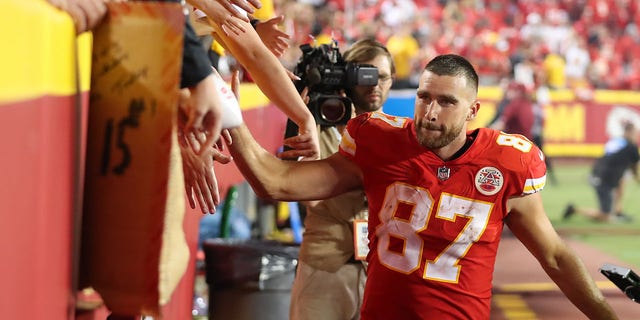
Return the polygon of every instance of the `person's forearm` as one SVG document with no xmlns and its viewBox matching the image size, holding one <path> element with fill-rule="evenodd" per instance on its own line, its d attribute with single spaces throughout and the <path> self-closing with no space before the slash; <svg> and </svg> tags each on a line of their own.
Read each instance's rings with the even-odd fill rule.
<svg viewBox="0 0 640 320">
<path fill-rule="evenodd" d="M 244 66 L 251 75 L 257 85 L 266 96 L 274 103 L 295 123 L 302 128 L 311 129 L 315 129 L 315 122 L 312 115 L 304 103 L 284 68 L 278 60 L 267 48 L 262 42 L 258 35 L 249 23 L 243 22 L 246 32 L 237 35 L 233 34 L 227 35 L 221 30 L 219 26 L 213 25 L 216 30 L 216 35 L 231 52 L 236 59 Z"/>
<path fill-rule="evenodd" d="M 220 8 L 218 7 L 214 7 L 213 2 L 210 0 L 187 0 L 186 2 L 190 5 L 204 12 L 209 12 L 209 10 L 217 10 Z"/>
<path fill-rule="evenodd" d="M 565 248 L 559 250 L 554 263 L 543 267 L 545 271 L 573 304 L 591 319 L 618 319 L 614 312 L 592 279 L 583 263 L 579 259 L 566 245 Z"/>
</svg>

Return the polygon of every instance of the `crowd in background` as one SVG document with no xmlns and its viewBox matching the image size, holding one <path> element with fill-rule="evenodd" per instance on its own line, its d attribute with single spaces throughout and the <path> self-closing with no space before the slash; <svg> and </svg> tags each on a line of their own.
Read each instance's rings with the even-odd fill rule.
<svg viewBox="0 0 640 320">
<path fill-rule="evenodd" d="M 273 0 L 274 14 L 282 14 L 286 18 L 283 27 L 292 38 L 289 49 L 280 59 L 288 69 L 293 69 L 301 53 L 299 46 L 305 43 L 328 43 L 332 38 L 338 41 L 341 52 L 357 39 L 374 38 L 387 46 L 394 57 L 397 71 L 394 88 L 415 87 L 419 73 L 430 58 L 442 53 L 456 53 L 467 57 L 480 73 L 481 85 L 497 85 L 502 80 L 511 78 L 525 85 L 530 91 L 542 84 L 552 89 L 593 89 L 640 90 L 640 59 L 633 59 L 634 54 L 640 52 L 640 3 L 633 0 L 370 0 Z"/>
</svg>

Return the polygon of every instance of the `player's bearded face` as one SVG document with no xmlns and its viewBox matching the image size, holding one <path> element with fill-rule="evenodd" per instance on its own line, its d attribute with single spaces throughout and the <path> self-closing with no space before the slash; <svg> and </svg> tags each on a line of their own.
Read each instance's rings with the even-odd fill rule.
<svg viewBox="0 0 640 320">
<path fill-rule="evenodd" d="M 440 149 L 447 146 L 465 134 L 466 122 L 470 106 L 473 107 L 473 91 L 469 90 L 465 78 L 453 76 L 439 75 L 426 71 L 422 74 L 416 96 L 415 109 L 415 125 L 418 142 L 423 146 L 430 149 Z"/>
<path fill-rule="evenodd" d="M 464 118 L 449 126 L 445 124 L 437 124 L 430 122 L 423 118 L 416 119 L 416 130 L 418 142 L 423 146 L 430 149 L 439 149 L 448 145 L 460 135 L 464 127 L 465 122 Z"/>
</svg>

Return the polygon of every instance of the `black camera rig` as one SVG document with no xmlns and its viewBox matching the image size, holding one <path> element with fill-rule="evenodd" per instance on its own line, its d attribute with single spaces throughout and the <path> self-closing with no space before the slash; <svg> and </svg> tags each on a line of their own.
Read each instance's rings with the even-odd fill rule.
<svg viewBox="0 0 640 320">
<path fill-rule="evenodd" d="M 640 277 L 634 272 L 630 269 L 622 267 L 609 264 L 605 264 L 600 268 L 600 272 L 605 276 L 612 282 L 633 301 L 640 304 Z"/>
<path fill-rule="evenodd" d="M 357 85 L 374 86 L 378 81 L 378 72 L 376 67 L 372 66 L 345 62 L 339 51 L 336 40 L 329 44 L 324 44 L 314 47 L 308 44 L 300 45 L 302 55 L 293 73 L 301 79 L 294 83 L 299 93 L 307 86 L 309 99 L 308 107 L 319 125 L 330 126 L 346 123 L 352 117 L 352 101 L 342 93 L 347 93 Z"/>
</svg>

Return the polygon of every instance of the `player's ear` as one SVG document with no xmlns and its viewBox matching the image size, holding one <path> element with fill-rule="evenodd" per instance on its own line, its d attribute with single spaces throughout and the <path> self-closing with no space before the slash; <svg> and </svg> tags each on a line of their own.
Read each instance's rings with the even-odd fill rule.
<svg viewBox="0 0 640 320">
<path fill-rule="evenodd" d="M 480 108 L 480 102 L 477 100 L 475 100 L 469 108 L 467 115 L 466 120 L 469 121 L 473 120 L 477 115 L 478 111 Z"/>
</svg>

